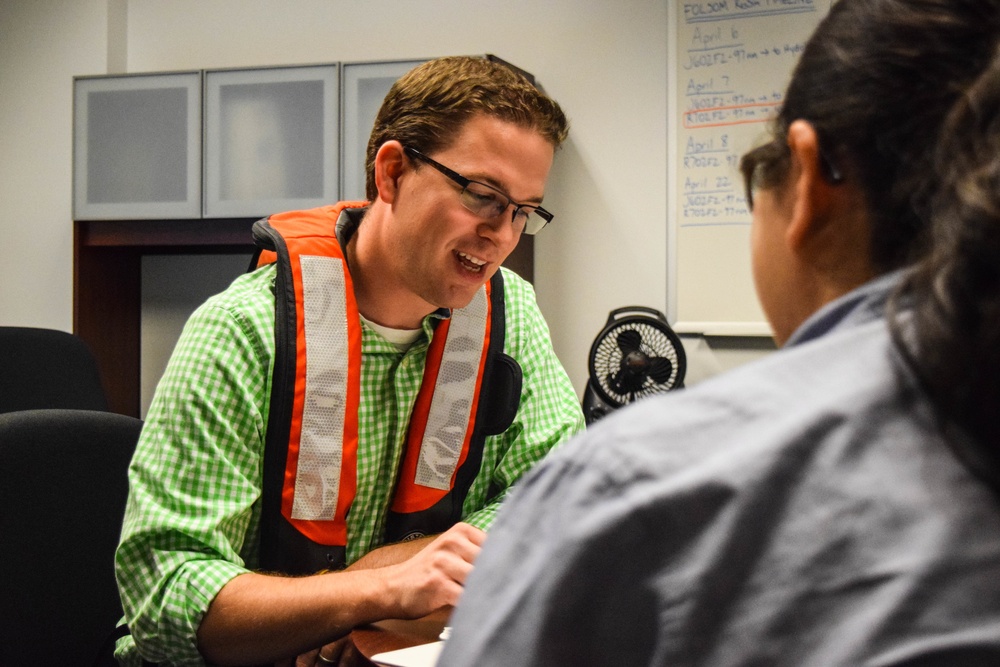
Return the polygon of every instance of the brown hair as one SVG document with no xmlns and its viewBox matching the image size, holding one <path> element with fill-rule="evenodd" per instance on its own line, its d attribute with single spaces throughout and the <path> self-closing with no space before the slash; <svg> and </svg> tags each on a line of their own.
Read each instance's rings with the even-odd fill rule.
<svg viewBox="0 0 1000 667">
<path fill-rule="evenodd" d="M 366 195 L 370 201 L 378 196 L 374 180 L 374 162 L 377 151 L 387 141 L 396 140 L 427 155 L 447 147 L 468 120 L 476 115 L 485 114 L 538 132 L 556 148 L 564 141 L 568 132 L 568 122 L 559 105 L 543 93 L 524 76 L 506 63 L 478 57 L 456 56 L 432 60 L 416 67 L 402 77 L 392 86 L 377 115 L 367 148 L 366 163 Z"/>
</svg>

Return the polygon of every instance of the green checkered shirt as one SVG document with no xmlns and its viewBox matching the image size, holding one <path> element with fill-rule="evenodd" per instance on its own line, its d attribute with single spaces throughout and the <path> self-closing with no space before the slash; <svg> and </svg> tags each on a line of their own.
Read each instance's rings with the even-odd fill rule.
<svg viewBox="0 0 1000 667">
<path fill-rule="evenodd" d="M 238 278 L 225 292 L 208 300 L 188 321 L 157 389 L 130 470 L 130 494 L 115 568 L 128 624 L 148 660 L 174 664 L 204 664 L 196 648 L 196 630 L 211 601 L 228 580 L 257 566 L 263 453 L 274 355 L 274 264 Z M 517 417 L 507 432 L 487 439 L 480 473 L 465 499 L 463 520 L 486 530 L 500 504 L 487 498 L 489 488 L 507 489 L 548 451 L 583 428 L 583 418 L 576 395 L 551 346 L 548 329 L 538 309 L 531 285 L 504 269 L 506 309 L 505 351 L 523 367 L 523 392 Z M 356 499 L 348 516 L 347 560 L 352 562 L 383 543 L 383 533 L 413 404 L 421 384 L 425 358 L 436 315 L 425 317 L 422 336 L 405 353 L 363 325 L 361 391 Z M 139 664 L 134 644 L 127 638 L 119 642 L 119 657 L 126 664 Z"/>
</svg>

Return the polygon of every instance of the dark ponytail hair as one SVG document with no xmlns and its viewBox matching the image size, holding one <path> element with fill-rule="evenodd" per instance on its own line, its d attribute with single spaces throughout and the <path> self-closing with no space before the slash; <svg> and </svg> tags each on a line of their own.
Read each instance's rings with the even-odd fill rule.
<svg viewBox="0 0 1000 667">
<path fill-rule="evenodd" d="M 931 248 L 928 255 L 907 276 L 894 300 L 892 326 L 894 338 L 947 420 L 959 424 L 987 449 L 980 453 L 1000 463 L 1000 313 L 1000 51 L 995 51 L 990 63 L 955 104 L 942 129 L 936 155 L 935 175 L 941 184 L 932 202 Z"/>
</svg>

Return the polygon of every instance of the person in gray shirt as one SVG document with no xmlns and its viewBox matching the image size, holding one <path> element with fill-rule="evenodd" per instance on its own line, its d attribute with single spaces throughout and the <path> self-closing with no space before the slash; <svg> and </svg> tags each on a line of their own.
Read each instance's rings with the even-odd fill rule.
<svg viewBox="0 0 1000 667">
<path fill-rule="evenodd" d="M 753 215 L 752 248 L 755 285 L 780 351 L 688 389 L 642 400 L 611 415 L 548 457 L 521 482 L 494 524 L 458 604 L 439 667 L 507 665 L 816 665 L 1000 665 L 1000 362 L 1000 0 L 839 0 L 809 39 L 772 127 L 772 140 L 744 155 L 741 166 Z"/>
</svg>

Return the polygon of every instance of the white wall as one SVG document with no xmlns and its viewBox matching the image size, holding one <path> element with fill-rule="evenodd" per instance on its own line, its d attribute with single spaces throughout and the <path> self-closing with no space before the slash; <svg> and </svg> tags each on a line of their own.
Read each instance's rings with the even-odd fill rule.
<svg viewBox="0 0 1000 667">
<path fill-rule="evenodd" d="M 0 129 L 5 157 L 0 168 L 0 201 L 4 202 L 5 261 L 0 263 L 0 323 L 71 328 L 70 230 L 71 76 L 100 73 L 114 70 L 123 45 L 128 72 L 415 58 L 464 53 L 494 53 L 535 74 L 545 89 L 561 104 L 572 122 L 571 138 L 557 156 L 545 202 L 558 218 L 536 241 L 536 289 L 558 353 L 580 394 L 586 384 L 588 349 L 613 308 L 639 304 L 667 311 L 666 136 L 667 0 L 477 0 L 142 0 L 0 0 Z M 176 321 L 185 311 L 183 294 L 166 296 L 171 268 L 158 260 L 145 263 L 146 301 L 144 316 L 144 405 L 175 334 Z M 690 382 L 764 353 L 770 345 L 751 340 L 713 344 L 695 338 L 687 342 Z M 200 275 L 213 258 L 175 258 L 188 274 Z M 213 290 L 226 277 L 217 270 L 200 287 Z M 194 288 L 189 308 L 203 296 Z"/>
<path fill-rule="evenodd" d="M 0 0 L 0 325 L 39 326 L 71 331 L 72 327 L 72 229 L 71 206 L 72 126 L 72 77 L 78 73 L 107 71 L 107 2 L 103 0 Z"/>
</svg>

